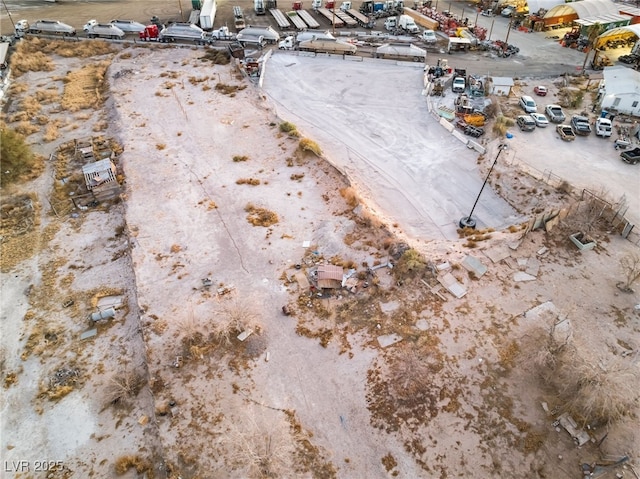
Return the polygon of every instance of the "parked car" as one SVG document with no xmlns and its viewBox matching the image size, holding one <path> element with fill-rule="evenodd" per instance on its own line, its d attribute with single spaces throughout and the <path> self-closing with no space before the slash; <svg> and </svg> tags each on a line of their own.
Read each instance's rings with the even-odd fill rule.
<svg viewBox="0 0 640 479">
<path fill-rule="evenodd" d="M 525 115 L 521 115 L 517 117 L 516 122 L 521 131 L 532 131 L 536 129 L 536 123 L 531 116 Z"/>
<path fill-rule="evenodd" d="M 620 156 L 623 161 L 629 164 L 637 164 L 640 160 L 640 147 L 636 147 L 636 148 L 622 152 Z"/>
<path fill-rule="evenodd" d="M 547 106 L 545 109 L 545 113 L 549 120 L 554 123 L 563 123 L 566 118 L 561 106 L 553 104 Z"/>
<path fill-rule="evenodd" d="M 536 126 L 541 127 L 547 127 L 549 123 L 548 119 L 547 118 L 544 114 L 538 113 L 532 113 L 530 114 L 531 118 L 535 121 Z"/>
<path fill-rule="evenodd" d="M 570 125 L 561 124 L 556 126 L 556 130 L 562 140 L 567 141 L 571 141 L 575 140 L 575 135 Z"/>
<path fill-rule="evenodd" d="M 548 91 L 547 88 L 547 87 L 539 85 L 534 87 L 534 93 L 538 96 L 546 96 Z"/>
<path fill-rule="evenodd" d="M 571 125 L 575 134 L 582 136 L 587 136 L 591 134 L 592 129 L 588 118 L 584 116 L 578 115 L 573 115 L 571 119 Z"/>
<path fill-rule="evenodd" d="M 515 8 L 512 6 L 507 6 L 507 7 L 501 10 L 501 16 L 506 17 L 511 17 L 515 11 Z"/>
<path fill-rule="evenodd" d="M 532 97 L 525 95 L 520 98 L 519 104 L 522 109 L 527 113 L 533 113 L 537 112 L 537 106 L 535 102 Z"/>
<path fill-rule="evenodd" d="M 121 30 L 126 33 L 139 33 L 145 31 L 145 25 L 135 21 L 131 20 L 123 20 L 117 19 L 109 22 L 114 25 Z"/>
</svg>

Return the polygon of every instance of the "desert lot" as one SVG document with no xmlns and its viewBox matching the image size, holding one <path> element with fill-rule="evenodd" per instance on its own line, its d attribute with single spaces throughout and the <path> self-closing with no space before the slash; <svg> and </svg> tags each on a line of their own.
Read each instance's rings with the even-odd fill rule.
<svg viewBox="0 0 640 479">
<path fill-rule="evenodd" d="M 384 94 L 342 111 L 331 97 L 320 101 L 310 84 L 292 90 L 279 81 L 295 61 L 297 69 L 341 68 L 355 86 L 370 74 L 366 63 L 353 68 L 340 60 L 274 56 L 267 66 L 262 90 L 236 66 L 201 48 L 104 47 L 103 51 L 71 51 L 35 44 L 51 62 L 51 69 L 31 67 L 15 78 L 4 122 L 25 133 L 34 150 L 47 158 L 40 171 L 2 188 L 2 443 L 6 477 L 373 477 L 528 477 L 569 478 L 578 476 L 584 463 L 599 477 L 631 476 L 640 453 L 637 419 L 639 294 L 620 289 L 627 276 L 621 262 L 638 257 L 638 247 L 620 236 L 597 201 L 579 201 L 569 184 L 546 184 L 527 173 L 527 143 L 512 143 L 509 158 L 499 166 L 478 213 L 491 227 L 474 232 L 456 231 L 455 223 L 482 183 L 499 140 L 487 141 L 488 154 L 481 159 L 447 135 L 427 113 L 420 72 L 383 63 L 389 75 L 411 76 L 401 95 L 423 114 L 416 122 L 408 120 L 388 138 L 363 136 L 372 124 L 384 132 L 393 98 Z M 90 138 L 95 152 L 109 151 L 117 169 L 118 194 L 109 199 L 88 202 L 75 141 Z M 331 265 L 349 275 L 344 288 L 312 289 L 322 269 Z M 563 412 L 570 412 L 589 437 L 578 449 L 567 431 L 553 423 Z M 528 219 L 554 209 L 569 213 L 559 223 L 528 232 Z M 580 231 L 597 246 L 580 251 L 568 236 Z M 331 112 L 329 128 L 304 116 L 320 110 Z M 450 177 L 465 176 L 455 191 L 437 174 L 444 169 Z M 429 161 L 406 162 L 427 147 Z M 52 461 L 49 474 L 34 469 L 40 460 Z M 92 323 L 90 314 L 108 310 L 108 317 Z M 459 298 L 440 284 L 453 279 Z M 406 144 L 407 157 L 396 155 L 396 144 Z M 17 470 L 21 460 L 28 461 L 31 471 Z"/>
</svg>

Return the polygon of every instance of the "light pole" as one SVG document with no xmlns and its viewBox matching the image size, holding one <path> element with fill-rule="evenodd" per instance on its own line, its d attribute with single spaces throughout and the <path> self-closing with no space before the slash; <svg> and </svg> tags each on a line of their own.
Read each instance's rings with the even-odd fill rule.
<svg viewBox="0 0 640 479">
<path fill-rule="evenodd" d="M 481 194 L 495 166 L 502 151 L 506 149 L 508 145 L 502 144 L 498 146 L 499 150 L 493 163 L 488 173 L 478 194 L 469 215 L 460 219 L 459 224 L 460 228 L 464 228 L 466 227 L 474 229 L 476 226 L 476 221 L 472 217 L 473 213 L 478 202 Z"/>
<path fill-rule="evenodd" d="M 182 5 L 181 0 L 178 0 L 179 5 L 180 17 L 182 22 L 184 22 L 184 18 Z"/>
</svg>

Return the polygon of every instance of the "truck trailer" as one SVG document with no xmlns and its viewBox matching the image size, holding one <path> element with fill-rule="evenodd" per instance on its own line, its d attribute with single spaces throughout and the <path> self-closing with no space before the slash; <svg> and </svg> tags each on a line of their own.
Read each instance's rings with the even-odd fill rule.
<svg viewBox="0 0 640 479">
<path fill-rule="evenodd" d="M 335 39 L 326 39 L 328 38 L 320 39 L 315 38 L 310 40 L 306 40 L 299 43 L 297 48 L 301 51 L 307 51 L 319 53 L 328 53 L 348 55 L 353 55 L 357 52 L 357 48 L 355 45 L 348 43 L 339 41 Z"/>
<path fill-rule="evenodd" d="M 216 0 L 205 0 L 200 11 L 199 19 L 199 23 L 200 27 L 204 30 L 211 30 L 213 27 L 215 17 L 217 9 L 217 4 Z"/>
</svg>

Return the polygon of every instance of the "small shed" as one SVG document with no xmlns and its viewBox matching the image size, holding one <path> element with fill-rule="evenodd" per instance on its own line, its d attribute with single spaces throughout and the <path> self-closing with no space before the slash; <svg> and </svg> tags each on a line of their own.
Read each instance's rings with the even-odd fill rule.
<svg viewBox="0 0 640 479">
<path fill-rule="evenodd" d="M 341 266 L 329 265 L 319 265 L 317 269 L 317 284 L 319 289 L 333 289 L 340 288 L 342 285 L 344 271 Z"/>
<path fill-rule="evenodd" d="M 117 185 L 116 176 L 116 167 L 110 159 L 105 159 L 84 165 L 82 169 L 88 191 L 91 191 L 97 188 L 105 186 L 111 187 Z"/>
<path fill-rule="evenodd" d="M 636 116 L 640 116 L 640 73 L 632 69 L 622 66 L 604 67 L 603 74 L 604 80 L 602 81 L 599 95 L 600 99 L 600 109 L 605 110 L 619 114 L 626 114 Z"/>
<path fill-rule="evenodd" d="M 491 94 L 503 96 L 509 96 L 511 92 L 511 88 L 514 86 L 514 82 L 513 78 L 509 77 L 493 77 L 491 81 Z"/>
</svg>

